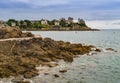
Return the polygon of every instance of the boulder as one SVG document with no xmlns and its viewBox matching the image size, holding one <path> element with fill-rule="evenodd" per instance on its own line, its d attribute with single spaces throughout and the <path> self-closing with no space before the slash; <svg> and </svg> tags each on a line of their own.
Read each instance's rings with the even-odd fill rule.
<svg viewBox="0 0 120 83">
<path fill-rule="evenodd" d="M 101 52 L 101 50 L 96 48 L 95 52 L 96 51 L 97 52 Z"/>
<path fill-rule="evenodd" d="M 26 33 L 22 33 L 21 36 L 22 37 L 33 37 L 34 35 L 30 32 L 24 32 Z"/>
<path fill-rule="evenodd" d="M 5 39 L 8 38 L 17 38 L 21 37 L 22 31 L 18 28 L 0 28 L 0 39 L 5 38 Z"/>
<path fill-rule="evenodd" d="M 5 28 L 0 28 L 0 39 L 14 38 L 27 37 L 33 37 L 34 35 L 30 32 L 23 33 L 19 28 L 7 27 Z"/>
</svg>

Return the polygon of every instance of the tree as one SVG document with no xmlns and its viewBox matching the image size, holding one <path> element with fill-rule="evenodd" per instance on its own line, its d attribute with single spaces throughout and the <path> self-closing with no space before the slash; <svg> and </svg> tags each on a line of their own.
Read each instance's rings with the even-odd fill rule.
<svg viewBox="0 0 120 83">
<path fill-rule="evenodd" d="M 24 20 L 24 21 L 26 24 L 27 28 L 32 28 L 32 24 L 31 21 L 27 20 Z"/>
<path fill-rule="evenodd" d="M 71 22 L 70 25 L 69 23 L 67 27 L 73 27 L 73 24 Z"/>
<path fill-rule="evenodd" d="M 55 19 L 51 21 L 48 21 L 49 26 L 50 25 L 54 25 L 54 24 L 56 20 Z"/>
<path fill-rule="evenodd" d="M 27 26 L 23 20 L 21 20 L 20 23 L 19 27 L 23 29 L 27 28 Z"/>
<path fill-rule="evenodd" d="M 9 19 L 7 22 L 8 27 L 9 26 L 12 26 L 12 23 L 16 23 L 18 22 L 14 19 Z"/>
<path fill-rule="evenodd" d="M 81 26 L 85 26 L 86 27 L 87 26 L 84 20 L 82 19 L 78 19 L 80 27 Z"/>
<path fill-rule="evenodd" d="M 34 28 L 41 28 L 39 23 L 36 22 L 33 24 Z"/>
<path fill-rule="evenodd" d="M 66 21 L 62 19 L 61 21 L 60 19 L 60 24 L 62 27 L 66 27 Z"/>
</svg>

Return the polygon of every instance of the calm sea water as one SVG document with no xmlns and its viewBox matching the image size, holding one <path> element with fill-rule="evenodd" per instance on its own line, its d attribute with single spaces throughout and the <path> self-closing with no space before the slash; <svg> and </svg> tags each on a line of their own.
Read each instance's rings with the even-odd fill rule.
<svg viewBox="0 0 120 83">
<path fill-rule="evenodd" d="M 85 55 L 78 58 L 75 58 L 73 62 L 71 63 L 69 63 L 62 61 L 59 63 L 61 65 L 58 67 L 54 68 L 50 70 L 52 73 L 48 75 L 41 75 L 37 77 L 32 79 L 33 83 L 120 83 L 120 30 L 103 30 L 99 31 L 32 31 L 32 33 L 40 35 L 43 37 L 47 37 L 51 38 L 55 40 L 59 40 L 68 41 L 72 43 L 76 43 L 91 44 L 97 46 L 97 47 L 102 49 L 111 47 L 119 52 L 103 52 L 90 56 Z M 66 69 L 68 70 L 66 73 L 62 74 L 58 73 L 59 69 Z M 60 76 L 59 78 L 55 78 L 53 75 L 53 74 L 57 74 L 56 73 Z"/>
</svg>

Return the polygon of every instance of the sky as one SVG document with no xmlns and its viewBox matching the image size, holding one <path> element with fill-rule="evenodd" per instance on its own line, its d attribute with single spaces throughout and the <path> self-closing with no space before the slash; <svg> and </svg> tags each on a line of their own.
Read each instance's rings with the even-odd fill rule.
<svg viewBox="0 0 120 83">
<path fill-rule="evenodd" d="M 66 18 L 70 16 L 77 20 L 77 18 L 81 18 L 85 20 L 89 26 L 94 27 L 92 28 L 120 28 L 120 0 L 0 0 L 0 20 L 6 20 L 10 19 L 10 18 L 19 20 L 22 19 L 38 20 L 43 18 L 46 19 L 50 19 L 48 20 L 54 19 L 58 19 L 62 17 L 64 17 Z M 101 24 L 101 27 L 100 26 Z"/>
</svg>

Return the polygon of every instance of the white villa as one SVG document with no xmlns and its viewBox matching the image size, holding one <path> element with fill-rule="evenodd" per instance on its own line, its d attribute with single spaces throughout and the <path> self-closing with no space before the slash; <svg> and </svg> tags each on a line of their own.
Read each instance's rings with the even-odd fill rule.
<svg viewBox="0 0 120 83">
<path fill-rule="evenodd" d="M 13 22 L 11 24 L 12 27 L 16 26 L 16 24 L 17 23 Z"/>
<path fill-rule="evenodd" d="M 44 19 L 42 19 L 41 22 L 41 24 L 48 25 L 48 21 Z"/>
<path fill-rule="evenodd" d="M 60 25 L 60 21 L 58 20 L 56 20 L 54 24 L 54 25 L 59 26 Z"/>
</svg>

